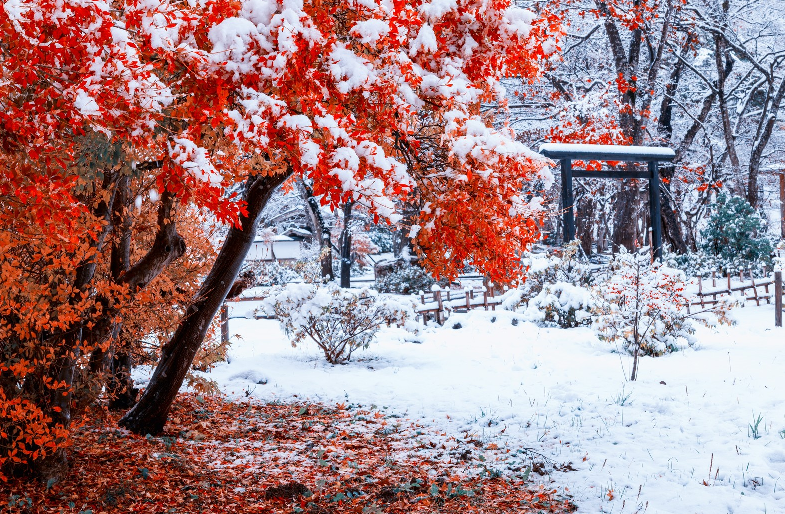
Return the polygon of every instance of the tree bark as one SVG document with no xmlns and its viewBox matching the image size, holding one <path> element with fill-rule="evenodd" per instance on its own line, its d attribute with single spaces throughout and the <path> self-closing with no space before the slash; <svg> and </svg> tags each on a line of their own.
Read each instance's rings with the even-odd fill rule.
<svg viewBox="0 0 785 514">
<path fill-rule="evenodd" d="M 728 61 L 732 60 L 726 50 L 724 37 L 719 34 L 715 34 L 714 38 L 715 46 L 715 62 L 718 78 L 717 85 L 719 105 L 724 137 L 726 145 L 728 157 L 731 162 L 734 178 L 738 179 L 738 175 L 740 170 L 740 163 L 736 149 L 735 140 L 731 123 L 725 88 L 725 83 L 727 76 L 726 71 L 729 67 L 730 62 L 723 63 L 723 56 Z"/>
<path fill-rule="evenodd" d="M 49 397 L 47 413 L 50 417 L 50 426 L 61 426 L 68 430 L 72 417 L 72 403 L 74 392 L 74 380 L 76 373 L 76 363 L 82 353 L 83 320 L 66 333 L 51 336 L 63 338 L 63 342 L 47 374 L 48 377 L 53 378 L 58 387 L 48 387 L 42 381 L 30 380 L 36 388 L 36 395 L 42 398 Z M 47 483 L 59 481 L 67 471 L 68 465 L 65 447 L 59 447 L 55 451 L 33 463 L 34 473 Z M 96 218 L 107 221 L 90 245 L 100 252 L 111 229 L 111 212 L 115 194 L 114 185 L 117 178 L 116 173 L 106 172 L 103 185 L 104 190 L 113 190 L 108 200 L 99 202 L 93 213 Z M 82 293 L 88 293 L 97 265 L 94 257 L 79 264 L 76 270 L 73 287 L 76 293 L 73 298 L 75 302 L 81 300 Z"/>
<path fill-rule="evenodd" d="M 758 131 L 757 137 L 753 144 L 753 148 L 750 157 L 748 177 L 747 200 L 753 208 L 757 208 L 759 203 L 758 192 L 758 180 L 763 152 L 771 137 L 776 120 L 778 112 L 785 96 L 785 77 L 771 100 L 768 110 L 764 109 L 761 120 L 760 128 Z"/>
<path fill-rule="evenodd" d="M 354 201 L 348 201 L 343 208 L 343 227 L 340 239 L 341 261 L 341 268 L 340 285 L 343 289 L 351 287 L 351 276 L 350 278 L 352 260 L 351 251 L 352 238 L 351 229 L 351 224 L 352 212 Z"/>
<path fill-rule="evenodd" d="M 576 201 L 576 236 L 581 242 L 581 246 L 586 256 L 590 256 L 592 252 L 593 232 L 595 221 L 595 202 L 590 194 L 585 194 Z"/>
<path fill-rule="evenodd" d="M 637 186 L 626 183 L 622 183 L 621 187 L 615 198 L 614 205 L 615 216 L 614 228 L 612 239 L 613 246 L 612 250 L 615 254 L 623 245 L 629 252 L 634 252 L 636 248 L 645 244 L 640 241 L 637 220 L 638 222 L 640 212 L 638 207 L 641 203 L 641 196 Z"/>
<path fill-rule="evenodd" d="M 112 211 L 112 227 L 117 232 L 112 244 L 110 271 L 115 284 L 126 286 L 132 296 L 145 287 L 171 264 L 186 252 L 186 242 L 177 232 L 174 216 L 176 196 L 166 190 L 162 195 L 158 211 L 158 229 L 153 244 L 146 254 L 131 267 L 130 258 L 132 231 L 132 221 L 128 211 L 131 202 L 130 193 L 130 177 L 123 176 L 118 180 L 116 196 Z M 91 376 L 82 378 L 86 385 L 79 388 L 78 409 L 83 409 L 97 398 L 104 383 L 97 377 L 109 368 L 110 372 L 107 390 L 112 398 L 109 408 L 126 409 L 133 405 L 135 397 L 131 372 L 133 357 L 128 349 L 117 344 L 117 338 L 122 332 L 122 324 L 115 321 L 119 306 L 112 304 L 108 298 L 100 298 L 104 313 L 92 328 L 84 331 L 84 337 L 93 349 L 90 361 L 89 371 Z M 107 341 L 111 341 L 111 347 L 106 348 Z M 114 401 L 120 395 L 125 396 Z"/>
<path fill-rule="evenodd" d="M 318 241 L 320 249 L 320 253 L 319 257 L 321 270 L 321 277 L 324 282 L 328 282 L 334 280 L 334 273 L 332 263 L 332 246 L 330 238 L 330 231 L 322 214 L 320 204 L 318 200 L 314 195 L 311 187 L 304 177 L 297 181 L 300 187 L 301 195 L 306 202 L 308 209 L 309 217 L 314 228 L 314 234 Z"/>
<path fill-rule="evenodd" d="M 158 434 L 163 430 L 169 411 L 212 321 L 237 277 L 243 262 L 253 242 L 262 210 L 276 188 L 286 180 L 291 173 L 291 168 L 287 173 L 271 176 L 252 176 L 246 181 L 243 197 L 247 204 L 247 215 L 240 217 L 241 228 L 232 227 L 212 268 L 186 312 L 170 341 L 163 347 L 160 360 L 146 389 L 136 405 L 120 419 L 119 424 L 137 434 Z"/>
</svg>

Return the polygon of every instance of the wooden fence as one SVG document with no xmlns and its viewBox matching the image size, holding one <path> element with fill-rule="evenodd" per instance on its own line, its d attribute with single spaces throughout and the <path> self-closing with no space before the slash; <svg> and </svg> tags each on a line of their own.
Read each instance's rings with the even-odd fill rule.
<svg viewBox="0 0 785 514">
<path fill-rule="evenodd" d="M 739 283 L 733 284 L 730 274 L 719 281 L 724 283 L 718 287 L 718 280 L 712 272 L 711 284 L 704 287 L 703 278 L 699 277 L 698 284 L 698 292 L 695 299 L 690 305 L 703 307 L 719 303 L 721 295 L 730 295 L 737 292 L 741 293 L 743 301 L 755 301 L 758 306 L 765 300 L 770 305 L 773 299 L 775 306 L 775 327 L 782 327 L 783 294 L 782 271 L 775 271 L 773 276 L 756 280 L 750 271 L 748 275 L 749 281 L 745 280 L 743 272 L 739 272 Z M 774 292 L 769 290 L 773 286 Z"/>
<path fill-rule="evenodd" d="M 740 292 L 745 301 L 755 301 L 758 306 L 765 300 L 769 305 L 774 295 L 769 289 L 775 282 L 774 278 L 765 278 L 756 280 L 751 272 L 747 274 L 749 280 L 745 280 L 743 271 L 739 271 L 739 282 L 733 283 L 732 278 L 729 273 L 726 277 L 718 279 L 722 284 L 718 286 L 718 280 L 714 272 L 712 275 L 711 280 L 711 285 L 704 286 L 704 278 L 698 277 L 698 292 L 695 299 L 690 305 L 699 305 L 703 307 L 716 304 L 722 301 L 719 297 L 735 293 Z"/>
<path fill-rule="evenodd" d="M 743 272 L 739 272 L 739 281 L 735 283 L 730 276 L 718 279 L 714 273 L 704 286 L 704 279 L 699 277 L 696 297 L 689 305 L 703 307 L 720 303 L 722 296 L 740 292 L 745 301 L 755 301 L 758 306 L 764 300 L 768 305 L 774 299 L 775 307 L 775 326 L 782 327 L 783 297 L 782 273 L 777 270 L 772 278 L 755 279 L 750 272 L 746 281 Z M 494 310 L 501 302 L 501 297 L 497 295 L 497 289 L 487 282 L 480 288 L 440 289 L 420 293 L 420 305 L 414 310 L 426 326 L 430 317 L 440 324 L 445 324 L 448 312 L 467 312 L 473 309 L 481 308 Z M 229 319 L 227 302 L 262 301 L 264 297 L 238 297 L 226 301 L 222 306 L 220 311 L 221 333 L 222 341 L 226 342 L 229 338 Z M 772 286 L 774 291 L 769 290 Z"/>
<path fill-rule="evenodd" d="M 481 308 L 494 310 L 501 302 L 501 298 L 495 294 L 495 288 L 486 285 L 480 288 L 465 288 L 457 290 L 445 289 L 440 289 L 420 294 L 421 306 L 415 310 L 426 326 L 429 317 L 433 316 L 438 324 L 443 324 L 446 319 L 446 314 L 452 311 L 468 311 L 474 309 Z"/>
</svg>

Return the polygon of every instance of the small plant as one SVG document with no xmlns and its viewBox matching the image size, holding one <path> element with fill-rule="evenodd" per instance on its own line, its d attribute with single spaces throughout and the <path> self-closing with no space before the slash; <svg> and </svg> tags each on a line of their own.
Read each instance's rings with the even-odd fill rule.
<svg viewBox="0 0 785 514">
<path fill-rule="evenodd" d="M 268 286 L 283 285 L 293 281 L 301 280 L 301 275 L 290 266 L 274 261 L 261 261 L 253 263 L 251 269 L 255 276 L 255 285 L 264 286 Z"/>
<path fill-rule="evenodd" d="M 528 302 L 528 306 L 524 314 L 525 318 L 544 326 L 557 326 L 563 328 L 570 328 L 591 324 L 591 310 L 595 304 L 590 290 L 564 282 L 558 282 L 554 284 L 546 284 L 538 294 Z"/>
<path fill-rule="evenodd" d="M 624 406 L 628 403 L 632 395 L 632 392 L 626 393 L 624 387 L 623 387 L 621 392 L 617 394 L 614 400 L 615 405 Z"/>
<path fill-rule="evenodd" d="M 760 425 L 763 419 L 761 414 L 758 414 L 756 418 L 753 413 L 753 422 L 749 424 L 748 436 L 758 440 L 761 436 L 760 431 Z"/>
<path fill-rule="evenodd" d="M 281 323 L 282 327 L 294 347 L 306 339 L 312 339 L 324 353 L 326 360 L 332 364 L 347 363 L 356 349 L 368 347 L 382 324 L 404 326 L 415 317 L 411 306 L 388 297 L 382 296 L 370 289 L 356 290 L 342 289 L 333 284 L 322 286 L 311 284 L 291 284 L 285 288 L 275 290 L 264 303 L 263 308 L 274 313 Z"/>
<path fill-rule="evenodd" d="M 607 281 L 594 288 L 597 300 L 594 326 L 600 338 L 612 343 L 621 343 L 625 349 L 633 355 L 633 363 L 630 380 L 636 381 L 639 355 L 658 356 L 678 350 L 680 342 L 693 343 L 694 321 L 709 325 L 709 321 L 702 316 L 706 311 L 689 313 L 689 300 L 684 291 L 685 285 L 684 273 L 657 262 L 652 263 L 647 248 L 633 254 L 622 250 L 611 263 L 612 274 Z M 726 321 L 724 303 L 710 309 L 717 315 L 720 322 Z"/>
<path fill-rule="evenodd" d="M 565 288 L 563 284 L 581 290 L 593 284 L 594 280 L 588 259 L 584 255 L 579 241 L 575 240 L 565 245 L 558 255 L 546 256 L 527 254 L 524 260 L 529 269 L 523 285 L 506 293 L 502 305 L 503 309 L 515 311 L 526 309 L 532 300 L 536 298 L 547 288 L 546 296 L 538 299 L 537 303 L 542 304 L 545 297 L 550 293 L 560 297 Z M 554 311 L 553 316 L 554 325 L 563 326 L 558 320 L 564 317 Z"/>
</svg>

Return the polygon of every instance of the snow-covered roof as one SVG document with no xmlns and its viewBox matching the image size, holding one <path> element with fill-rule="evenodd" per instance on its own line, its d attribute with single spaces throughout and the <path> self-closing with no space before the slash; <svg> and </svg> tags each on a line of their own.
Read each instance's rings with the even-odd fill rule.
<svg viewBox="0 0 785 514">
<path fill-rule="evenodd" d="M 273 242 L 290 241 L 294 241 L 294 239 L 290 237 L 283 235 L 275 235 L 270 238 Z M 266 242 L 265 238 L 261 237 L 257 237 L 254 241 L 254 243 L 259 243 Z"/>
<path fill-rule="evenodd" d="M 546 143 L 540 146 L 539 153 L 549 158 L 558 159 L 605 160 L 640 162 L 651 161 L 669 161 L 675 158 L 675 153 L 672 149 L 665 147 L 635 146 L 580 144 Z"/>
<path fill-rule="evenodd" d="M 311 237 L 313 234 L 309 229 L 297 227 L 293 227 L 288 229 L 283 233 L 293 236 L 302 238 L 305 237 Z"/>
</svg>

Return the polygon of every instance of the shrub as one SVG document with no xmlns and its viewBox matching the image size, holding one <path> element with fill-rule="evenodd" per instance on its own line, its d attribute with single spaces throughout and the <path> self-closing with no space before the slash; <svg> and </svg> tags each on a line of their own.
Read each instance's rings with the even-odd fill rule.
<svg viewBox="0 0 785 514">
<path fill-rule="evenodd" d="M 552 294 L 554 284 L 565 284 L 582 288 L 590 286 L 594 281 L 589 263 L 582 251 L 579 240 L 575 240 L 567 244 L 561 251 L 559 255 L 550 256 L 526 255 L 525 260 L 528 267 L 528 271 L 525 282 L 519 287 L 508 292 L 502 301 L 502 308 L 514 311 L 527 308 L 531 300 L 539 296 L 545 288 L 550 285 Z M 562 287 L 556 295 L 560 297 Z"/>
<path fill-rule="evenodd" d="M 383 323 L 401 326 L 412 326 L 415 315 L 411 306 L 380 294 L 370 289 L 357 290 L 342 289 L 333 284 L 322 286 L 311 284 L 291 284 L 273 291 L 263 304 L 264 309 L 275 314 L 294 347 L 306 339 L 312 339 L 324 353 L 326 360 L 332 364 L 347 363 L 356 349 L 368 347 Z"/>
<path fill-rule="evenodd" d="M 381 225 L 374 225 L 368 233 L 368 236 L 371 242 L 376 246 L 379 253 L 388 253 L 393 252 L 393 233 L 388 227 Z"/>
<path fill-rule="evenodd" d="M 385 293 L 401 294 L 405 295 L 429 290 L 436 282 L 430 274 L 419 266 L 411 264 L 402 259 L 400 264 L 396 264 L 392 272 L 376 280 L 374 288 L 380 292 Z"/>
<path fill-rule="evenodd" d="M 269 286 L 284 285 L 290 282 L 302 280 L 301 275 L 291 266 L 280 263 L 276 261 L 257 261 L 249 264 L 248 267 L 253 273 L 255 278 L 255 286 Z"/>
<path fill-rule="evenodd" d="M 636 253 L 629 253 L 623 249 L 615 256 L 611 264 L 612 274 L 608 280 L 594 288 L 596 300 L 594 325 L 601 339 L 614 343 L 619 343 L 634 356 L 631 380 L 637 379 L 638 355 L 658 356 L 677 350 L 682 343 L 694 344 L 694 321 L 709 325 L 709 320 L 701 316 L 710 311 L 717 315 L 720 322 L 727 322 L 726 314 L 730 304 L 721 303 L 704 311 L 689 313 L 689 299 L 684 291 L 685 275 L 681 271 L 656 262 L 651 264 L 648 248 Z"/>
<path fill-rule="evenodd" d="M 525 319 L 546 326 L 557 326 L 563 328 L 570 328 L 591 324 L 591 310 L 595 304 L 590 290 L 564 282 L 558 282 L 554 284 L 546 284 L 535 297 L 528 301 L 528 306 L 524 314 Z"/>
<path fill-rule="evenodd" d="M 771 266 L 772 245 L 770 240 L 764 236 L 765 228 L 763 220 L 744 198 L 729 196 L 722 192 L 713 205 L 714 211 L 709 221 L 708 227 L 700 234 L 704 240 L 700 247 L 702 251 L 716 259 L 716 263 L 720 270 L 726 273 L 733 273 L 762 265 Z"/>
</svg>

